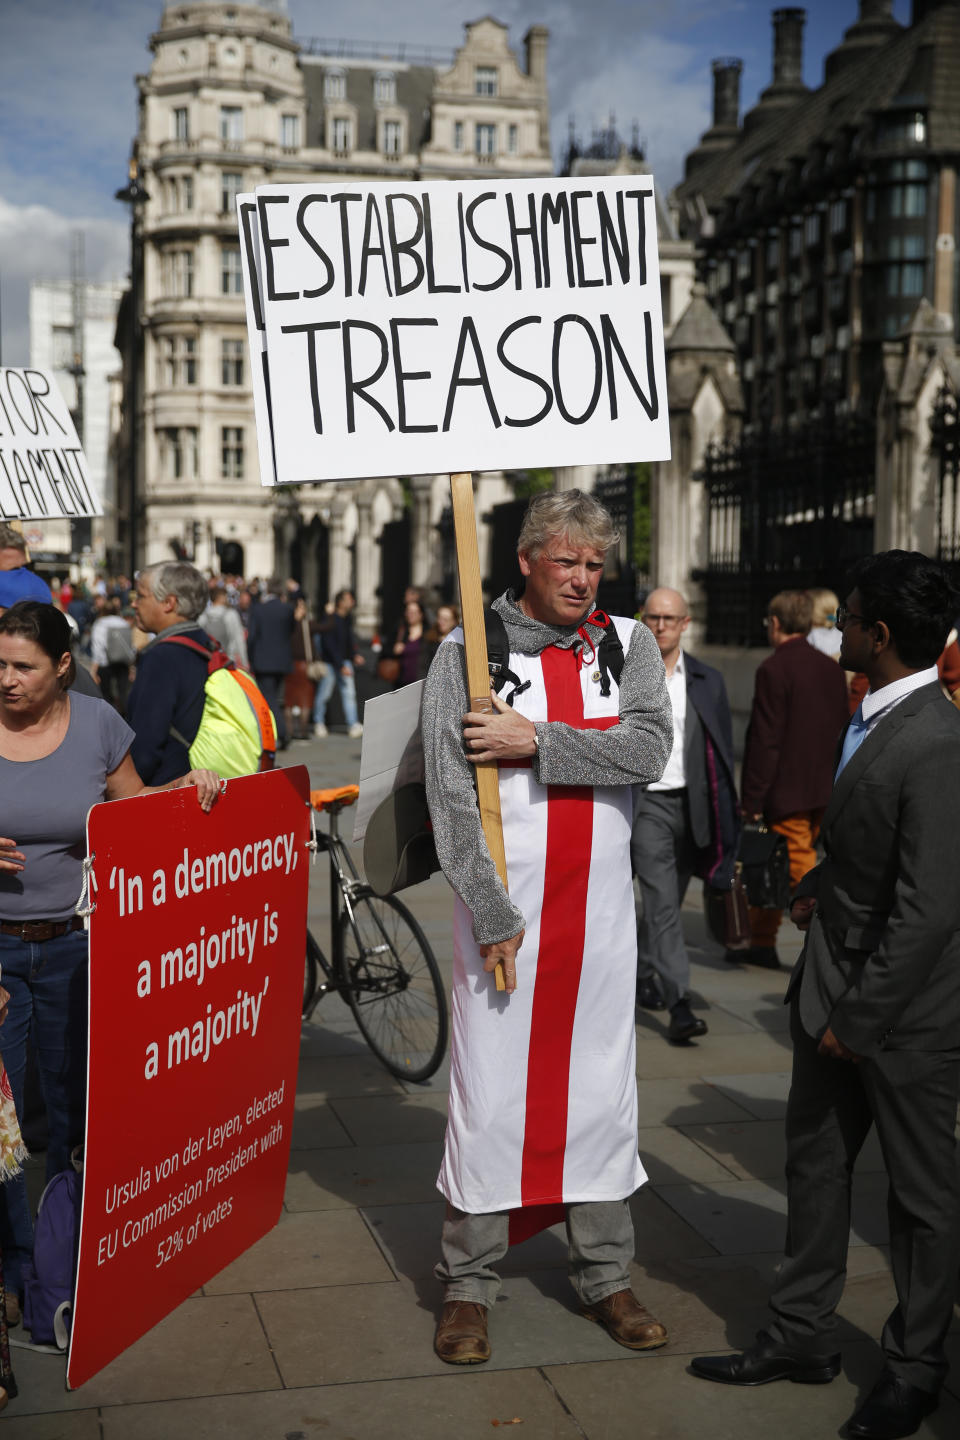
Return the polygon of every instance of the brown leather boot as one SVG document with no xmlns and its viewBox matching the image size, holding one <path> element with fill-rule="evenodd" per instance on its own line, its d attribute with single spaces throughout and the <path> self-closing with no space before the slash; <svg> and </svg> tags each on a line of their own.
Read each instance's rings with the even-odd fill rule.
<svg viewBox="0 0 960 1440">
<path fill-rule="evenodd" d="M 451 1301 L 444 1304 L 436 1329 L 434 1347 L 439 1358 L 449 1364 L 465 1365 L 482 1363 L 490 1358 L 491 1349 L 487 1336 L 487 1308 L 481 1304 L 462 1301 Z"/>
<path fill-rule="evenodd" d="M 646 1350 L 658 1348 L 667 1343 L 668 1337 L 666 1329 L 638 1300 L 628 1288 L 613 1293 L 594 1305 L 581 1305 L 581 1313 L 593 1321 L 603 1326 L 618 1343 L 635 1350 Z"/>
</svg>

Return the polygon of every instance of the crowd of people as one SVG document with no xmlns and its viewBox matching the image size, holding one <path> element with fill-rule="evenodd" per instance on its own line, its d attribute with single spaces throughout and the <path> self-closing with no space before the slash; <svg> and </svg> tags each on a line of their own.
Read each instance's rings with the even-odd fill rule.
<svg viewBox="0 0 960 1440">
<path fill-rule="evenodd" d="M 513 1242 L 563 1219 L 580 1311 L 630 1350 L 658 1350 L 670 1337 L 630 1288 L 634 1241 L 628 1199 L 647 1178 L 639 1158 L 634 1007 L 668 1011 L 667 1041 L 686 1046 L 709 1033 L 693 993 L 680 909 L 692 877 L 723 898 L 740 886 L 745 833 L 781 835 L 789 857 L 789 916 L 806 938 L 787 987 L 795 1068 L 787 1113 L 789 1245 L 758 1343 L 740 1354 L 694 1358 L 695 1376 L 738 1386 L 786 1379 L 827 1384 L 840 1370 L 834 1335 L 846 1261 L 852 1168 L 871 1124 L 878 1126 L 890 1188 L 891 1253 L 898 1303 L 882 1335 L 884 1370 L 847 1428 L 862 1440 L 899 1440 L 936 1407 L 960 1259 L 960 1212 L 954 1131 L 960 1080 L 960 901 L 948 842 L 960 798 L 960 661 L 954 625 L 960 600 L 943 568 L 923 555 L 893 550 L 858 563 L 843 592 L 781 589 L 765 607 L 770 654 L 757 666 L 739 776 L 725 677 L 686 648 L 690 607 L 676 588 L 654 587 L 637 617 L 610 617 L 595 606 L 606 555 L 618 535 L 595 498 L 573 491 L 533 499 L 517 542 L 520 583 L 492 605 L 507 638 L 509 691 L 494 696 L 489 713 L 470 709 L 457 610 L 408 589 L 397 624 L 368 652 L 383 687 L 426 679 L 421 720 L 427 796 L 439 863 L 455 893 L 451 1091 L 439 1187 L 447 1202 L 435 1272 L 445 1291 L 434 1342 L 437 1356 L 454 1366 L 484 1363 L 492 1353 L 487 1321 L 500 1287 L 496 1264 Z M 13 1107 L 0 1113 L 0 1234 L 7 1316 L 0 1301 L 0 1395 L 16 1393 L 5 1343 L 32 1240 L 18 1129 L 29 1036 L 35 1046 L 49 1123 L 48 1176 L 65 1167 L 82 1139 L 87 937 L 75 913 L 86 811 L 96 801 L 193 784 L 205 810 L 215 801 L 219 776 L 189 759 L 202 716 L 210 639 L 255 679 L 275 718 L 277 747 L 327 733 L 328 704 L 337 689 L 349 735 L 361 734 L 355 672 L 367 662 L 353 629 L 354 594 L 344 588 L 315 616 L 295 582 L 207 578 L 185 562 L 158 563 L 85 594 L 64 585 L 43 595 L 16 539 L 0 531 L 0 903 L 3 1046 Z M 751 904 L 745 929 L 720 962 L 777 970 L 781 904 Z M 497 761 L 509 893 L 487 845 L 476 800 L 474 766 Z"/>
</svg>

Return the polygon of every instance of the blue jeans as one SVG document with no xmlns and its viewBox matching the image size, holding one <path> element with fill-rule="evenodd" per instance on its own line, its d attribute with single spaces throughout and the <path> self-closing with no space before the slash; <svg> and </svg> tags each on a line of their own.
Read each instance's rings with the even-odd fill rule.
<svg viewBox="0 0 960 1440">
<path fill-rule="evenodd" d="M 83 1140 L 85 1113 L 88 984 L 88 937 L 85 931 L 72 931 L 63 936 L 36 944 L 0 933 L 0 981 L 11 995 L 7 1018 L 0 1033 L 0 1049 L 9 1076 L 18 1116 L 23 1113 L 27 1042 L 32 1030 L 49 1127 L 46 1172 L 47 1181 L 69 1166 L 71 1149 Z M 0 1187 L 0 1238 L 7 1287 L 16 1294 L 21 1288 L 21 1266 L 32 1252 L 33 1230 L 25 1180 L 23 1174 Z"/>
<path fill-rule="evenodd" d="M 326 708 L 335 686 L 339 687 L 346 725 L 351 728 L 358 723 L 355 682 L 353 665 L 347 661 L 343 668 L 344 673 L 329 663 L 326 673 L 318 683 L 314 700 L 313 717 L 313 724 L 325 724 Z"/>
</svg>

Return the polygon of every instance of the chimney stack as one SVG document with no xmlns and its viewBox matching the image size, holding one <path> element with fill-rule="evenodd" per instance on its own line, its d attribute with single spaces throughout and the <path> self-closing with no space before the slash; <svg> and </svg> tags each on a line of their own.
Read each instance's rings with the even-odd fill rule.
<svg viewBox="0 0 960 1440">
<path fill-rule="evenodd" d="M 544 25 L 534 25 L 529 28 L 524 38 L 526 57 L 526 70 L 529 77 L 537 81 L 545 91 L 547 82 L 547 67 L 546 60 L 549 31 Z"/>
<path fill-rule="evenodd" d="M 703 134 L 697 147 L 685 157 L 685 178 L 717 154 L 730 148 L 739 139 L 739 102 L 742 61 L 737 58 L 718 58 L 712 62 L 713 80 L 713 123 L 710 129 Z"/>
<path fill-rule="evenodd" d="M 713 83 L 713 129 L 737 128 L 739 123 L 740 81 L 742 66 L 742 60 L 735 58 L 722 58 L 712 61 Z"/>
<path fill-rule="evenodd" d="M 744 129 L 747 134 L 771 117 L 794 105 L 809 92 L 803 82 L 803 29 L 807 12 L 801 8 L 790 7 L 774 11 L 773 77 L 772 82 L 762 93 L 757 104 L 744 117 Z"/>
<path fill-rule="evenodd" d="M 773 66 L 773 86 L 794 86 L 803 84 L 803 30 L 807 13 L 801 8 L 791 7 L 773 11 L 774 39 Z"/>
<path fill-rule="evenodd" d="M 860 60 L 865 55 L 878 49 L 900 32 L 902 27 L 892 14 L 892 0 L 860 0 L 858 19 L 845 31 L 842 42 L 826 57 L 824 65 L 824 77 L 827 82 L 847 66 Z"/>
</svg>

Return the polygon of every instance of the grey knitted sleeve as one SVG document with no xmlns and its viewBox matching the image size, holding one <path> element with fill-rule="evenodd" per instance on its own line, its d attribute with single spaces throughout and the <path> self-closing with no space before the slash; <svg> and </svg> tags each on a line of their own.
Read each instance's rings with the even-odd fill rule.
<svg viewBox="0 0 960 1440">
<path fill-rule="evenodd" d="M 635 625 L 620 678 L 619 725 L 606 730 L 578 730 L 560 722 L 537 722 L 538 756 L 534 761 L 536 778 L 543 784 L 587 785 L 600 786 L 656 782 L 661 776 L 671 753 L 673 738 L 673 719 L 662 660 L 652 632 L 643 624 Z"/>
<path fill-rule="evenodd" d="M 441 869 L 472 915 L 474 937 L 478 944 L 488 944 L 512 938 L 524 928 L 524 915 L 509 899 L 485 843 L 474 784 L 474 771 L 465 754 L 462 721 L 468 706 L 463 647 L 455 642 L 441 643 L 425 681 L 421 715 L 427 797 Z"/>
</svg>

